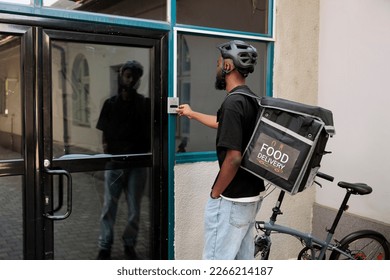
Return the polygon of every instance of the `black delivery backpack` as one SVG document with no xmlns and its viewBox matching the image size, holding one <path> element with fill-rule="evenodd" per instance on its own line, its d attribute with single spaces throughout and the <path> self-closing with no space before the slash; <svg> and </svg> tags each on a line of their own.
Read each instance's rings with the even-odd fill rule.
<svg viewBox="0 0 390 280">
<path fill-rule="evenodd" d="M 327 153 L 325 147 L 329 137 L 335 134 L 332 112 L 324 108 L 313 106 L 278 98 L 266 97 L 256 97 L 260 106 L 257 124 L 250 141 L 244 152 L 241 164 L 242 168 L 280 188 L 292 195 L 302 191 L 313 184 L 321 162 L 322 156 Z M 235 93 L 251 96 L 245 93 L 237 92 Z"/>
</svg>

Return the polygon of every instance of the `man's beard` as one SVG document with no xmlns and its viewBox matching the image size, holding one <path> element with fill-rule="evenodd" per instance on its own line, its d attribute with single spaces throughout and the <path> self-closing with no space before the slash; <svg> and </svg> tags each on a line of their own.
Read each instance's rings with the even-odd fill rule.
<svg viewBox="0 0 390 280">
<path fill-rule="evenodd" d="M 225 90 L 226 88 L 226 82 L 225 75 L 222 74 L 220 75 L 217 74 L 216 76 L 215 87 L 218 90 Z"/>
<path fill-rule="evenodd" d="M 125 91 L 130 92 L 136 90 L 137 90 L 140 84 L 140 79 L 138 80 L 134 83 L 134 82 L 129 83 L 131 84 L 126 84 L 122 82 L 122 80 L 119 81 L 119 87 L 122 89 L 127 90 Z"/>
</svg>

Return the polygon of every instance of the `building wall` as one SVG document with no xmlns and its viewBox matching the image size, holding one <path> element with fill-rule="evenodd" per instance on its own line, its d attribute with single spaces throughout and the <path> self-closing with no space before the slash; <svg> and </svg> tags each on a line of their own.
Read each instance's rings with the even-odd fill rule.
<svg viewBox="0 0 390 280">
<path fill-rule="evenodd" d="M 304 0 L 290 1 L 281 0 L 276 2 L 276 34 L 274 68 L 274 96 L 291 99 L 311 104 L 317 104 L 318 50 L 319 1 Z M 201 259 L 203 243 L 203 214 L 206 201 L 218 170 L 217 162 L 200 162 L 198 163 L 181 164 L 175 166 L 175 259 Z M 279 218 L 280 223 L 291 225 L 304 231 L 311 230 L 312 210 L 315 194 L 315 187 L 294 196 L 287 195 L 283 207 L 284 215 Z M 274 240 L 272 259 L 284 259 L 291 258 L 291 252 L 298 252 L 301 244 L 297 241 L 278 242 L 279 237 Z M 270 215 L 278 194 L 277 190 L 270 195 L 266 197 L 259 214 L 259 219 L 267 219 Z"/>
<path fill-rule="evenodd" d="M 375 229 L 390 240 L 390 206 L 388 202 L 390 195 L 390 177 L 386 175 L 390 169 L 388 158 L 390 154 L 385 145 L 390 139 L 390 133 L 387 128 L 390 115 L 388 108 L 390 87 L 388 74 L 390 73 L 390 56 L 388 52 L 390 48 L 390 2 L 385 0 L 368 1 L 340 0 L 313 1 L 299 0 L 294 1 L 276 0 L 275 54 L 274 65 L 274 96 L 311 104 L 315 104 L 332 110 L 337 134 L 329 140 L 328 148 L 333 153 L 323 158 L 322 171 L 335 176 L 336 181 L 364 182 L 373 187 L 373 193 L 367 196 L 351 198 L 349 211 L 342 218 L 336 237 L 340 238 L 350 232 L 360 229 Z M 175 166 L 176 210 L 176 237 L 175 250 L 177 259 L 195 259 L 201 257 L 203 208 L 213 181 L 213 176 L 217 171 L 216 163 L 198 163 Z M 314 187 L 294 196 L 286 196 L 282 209 L 284 213 L 279 219 L 280 223 L 305 231 L 313 230 L 314 236 L 325 237 L 325 229 L 329 228 L 344 194 L 335 184 L 322 182 L 323 188 Z M 273 239 L 272 259 L 288 259 L 296 257 L 301 247 L 297 240 L 288 236 L 277 235 Z M 268 219 L 278 192 L 274 192 L 265 199 L 259 215 L 259 219 Z M 189 219 L 192 227 L 189 232 L 183 229 Z M 198 184 L 194 178 L 203 178 L 202 184 Z M 184 196 L 193 197 L 184 203 Z M 196 172 L 191 180 L 190 170 Z"/>
<path fill-rule="evenodd" d="M 360 226 L 367 223 L 375 222 L 383 228 L 382 233 L 387 232 L 387 238 L 390 239 L 389 231 L 390 227 L 390 206 L 388 202 L 390 197 L 390 164 L 389 160 L 390 152 L 386 147 L 390 140 L 389 120 L 390 88 L 389 78 L 390 68 L 390 2 L 386 0 L 363 0 L 359 1 L 349 0 L 321 1 L 320 29 L 319 68 L 319 103 L 333 111 L 336 130 L 336 135 L 330 142 L 329 148 L 333 153 L 324 160 L 323 165 L 324 171 L 335 176 L 337 181 L 358 182 L 365 182 L 373 188 L 372 194 L 365 196 L 353 196 L 350 200 L 348 212 L 352 213 L 355 218 L 366 218 L 359 221 Z M 334 185 L 326 184 L 317 192 L 316 200 L 320 208 L 337 208 L 341 202 L 344 191 Z M 347 216 L 342 221 L 342 225 L 349 223 Z"/>
</svg>

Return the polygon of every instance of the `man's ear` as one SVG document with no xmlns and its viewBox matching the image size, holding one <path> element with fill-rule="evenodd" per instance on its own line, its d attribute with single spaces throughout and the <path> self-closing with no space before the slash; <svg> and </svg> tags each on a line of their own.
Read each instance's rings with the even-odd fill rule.
<svg viewBox="0 0 390 280">
<path fill-rule="evenodd" d="M 224 60 L 224 64 L 223 68 L 226 73 L 229 73 L 235 69 L 233 62 L 231 59 L 226 59 Z"/>
</svg>

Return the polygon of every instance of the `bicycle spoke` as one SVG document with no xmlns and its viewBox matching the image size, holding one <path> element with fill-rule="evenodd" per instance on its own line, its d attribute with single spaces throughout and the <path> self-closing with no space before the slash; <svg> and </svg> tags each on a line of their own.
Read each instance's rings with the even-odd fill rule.
<svg viewBox="0 0 390 280">
<path fill-rule="evenodd" d="M 382 244 L 377 241 L 377 240 L 369 238 L 363 238 L 350 243 L 347 248 L 346 248 L 352 257 L 356 260 L 383 260 L 384 258 L 385 252 L 384 252 Z"/>
</svg>

